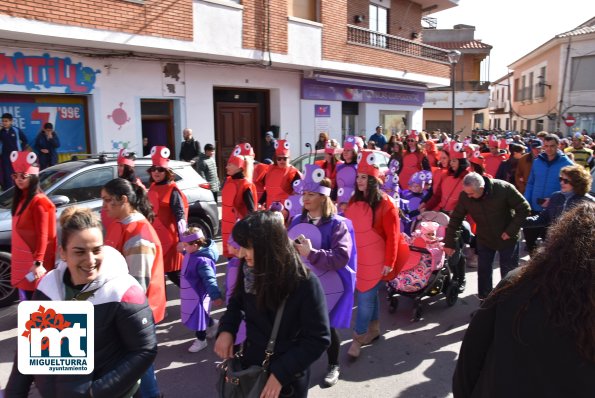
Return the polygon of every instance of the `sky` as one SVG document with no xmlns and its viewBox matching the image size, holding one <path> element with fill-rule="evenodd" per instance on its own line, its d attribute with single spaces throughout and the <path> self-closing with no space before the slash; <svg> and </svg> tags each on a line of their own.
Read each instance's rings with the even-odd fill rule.
<svg viewBox="0 0 595 398">
<path fill-rule="evenodd" d="M 487 72 L 487 67 L 482 65 L 482 80 L 494 81 L 506 75 L 508 70 L 507 66 L 548 41 L 556 35 L 573 29 L 595 16 L 595 1 L 591 0 L 470 0 L 460 0 L 457 7 L 429 15 L 437 19 L 437 29 L 450 29 L 457 24 L 463 24 L 475 26 L 475 39 L 480 39 L 485 43 L 493 46 L 490 54 L 489 67 L 489 76 L 483 74 Z"/>
</svg>

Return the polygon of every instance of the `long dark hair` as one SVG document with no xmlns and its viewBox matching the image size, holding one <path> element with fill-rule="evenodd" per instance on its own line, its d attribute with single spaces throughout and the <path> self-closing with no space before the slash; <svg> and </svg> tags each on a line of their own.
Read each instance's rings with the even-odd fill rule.
<svg viewBox="0 0 595 398">
<path fill-rule="evenodd" d="M 108 194 L 113 196 L 119 200 L 123 196 L 127 197 L 129 202 L 133 209 L 141 213 L 152 223 L 154 219 L 154 214 L 152 206 L 148 199 L 144 188 L 125 179 L 121 178 L 115 178 L 104 185 L 103 188 Z"/>
<path fill-rule="evenodd" d="M 469 161 L 465 158 L 461 158 L 463 159 L 457 159 L 459 160 L 459 164 L 458 168 L 454 171 L 449 165 L 448 171 L 448 175 L 455 176 L 453 177 L 458 178 L 465 172 L 466 172 L 469 166 Z"/>
<path fill-rule="evenodd" d="M 548 323 L 555 328 L 569 332 L 576 343 L 578 352 L 589 361 L 595 362 L 595 202 L 582 202 L 563 214 L 549 229 L 545 245 L 536 252 L 527 265 L 515 279 L 493 292 L 486 305 L 494 303 L 514 289 L 531 289 L 531 296 L 520 308 L 515 319 L 515 333 L 520 341 L 520 325 L 523 316 L 531 301 L 537 300 L 546 311 Z"/>
<path fill-rule="evenodd" d="M 374 221 L 374 212 L 377 206 L 382 200 L 382 193 L 380 189 L 380 184 L 378 179 L 372 176 L 368 176 L 367 188 L 366 189 L 367 195 L 363 192 L 356 188 L 355 192 L 351 199 L 350 198 L 350 203 L 361 201 L 365 202 L 371 207 L 373 216 L 373 223 Z"/>
<path fill-rule="evenodd" d="M 122 176 L 118 176 L 131 182 L 132 183 L 136 183 L 137 175 L 136 177 L 135 169 L 129 165 L 125 164 L 123 164 L 123 172 Z"/>
<path fill-rule="evenodd" d="M 277 212 L 269 211 L 258 211 L 250 214 L 235 224 L 232 233 L 233 238 L 241 247 L 254 249 L 254 274 L 255 280 L 254 285 L 258 309 L 276 311 L 283 299 L 288 295 L 295 291 L 300 281 L 308 277 L 309 271 L 302 262 L 296 250 L 289 239 L 284 224 Z M 239 295 L 244 289 L 244 278 L 243 267 L 240 267 L 237 283 L 233 295 Z"/>
<path fill-rule="evenodd" d="M 23 205 L 18 213 L 20 215 L 25 210 L 32 199 L 36 194 L 42 192 L 40 187 L 38 175 L 30 174 L 28 178 L 29 180 L 29 186 L 26 192 L 25 192 L 20 189 L 15 185 L 13 198 L 11 210 L 11 215 L 16 215 L 17 209 L 22 198 L 24 195 L 25 199 Z"/>
</svg>

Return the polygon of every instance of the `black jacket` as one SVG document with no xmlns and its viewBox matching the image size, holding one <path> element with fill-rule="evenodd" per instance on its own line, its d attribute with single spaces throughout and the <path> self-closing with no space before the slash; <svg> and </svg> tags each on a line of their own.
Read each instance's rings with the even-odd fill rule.
<svg viewBox="0 0 595 398">
<path fill-rule="evenodd" d="M 562 192 L 558 191 L 558 192 L 553 193 L 549 200 L 549 203 L 547 207 L 537 215 L 528 217 L 524 225 L 525 228 L 540 227 L 548 227 L 554 222 L 566 211 L 583 202 L 591 202 L 595 201 L 594 197 L 588 194 L 584 195 L 572 195 L 567 198 Z"/>
<path fill-rule="evenodd" d="M 595 396 L 595 364 L 589 362 L 580 355 L 574 339 L 564 328 L 556 328 L 548 324 L 545 310 L 539 299 L 528 300 L 534 287 L 532 281 L 527 281 L 493 299 L 489 298 L 474 315 L 464 337 L 453 379 L 453 392 L 455 398 L 525 398 L 529 397 L 552 398 L 570 397 L 575 398 L 591 398 Z M 508 283 L 508 279 L 516 275 L 518 269 L 510 272 L 500 285 Z M 529 303 L 521 318 L 517 316 L 527 302 Z"/>
<path fill-rule="evenodd" d="M 275 352 L 270 363 L 270 370 L 283 386 L 287 385 L 309 368 L 311 364 L 317 360 L 330 344 L 330 335 L 328 314 L 324 292 L 317 277 L 311 272 L 310 276 L 299 284 L 295 292 L 288 297 L 276 341 Z M 260 311 L 256 305 L 256 296 L 242 290 L 241 294 L 231 296 L 225 313 L 220 320 L 219 332 L 230 332 L 235 338 L 243 316 L 241 312 L 245 312 L 246 330 L 246 340 L 244 344 L 244 364 L 249 365 L 261 365 L 264 358 L 264 352 L 271 334 L 276 311 Z"/>
<path fill-rule="evenodd" d="M 200 149 L 200 143 L 193 138 L 182 141 L 179 156 L 180 160 L 189 162 L 196 159 L 201 152 Z"/>
<path fill-rule="evenodd" d="M 93 398 L 116 398 L 124 396 L 130 391 L 152 363 L 157 353 L 157 342 L 152 314 L 143 291 L 134 278 L 128 274 L 128 269 L 124 259 L 115 249 L 106 246 L 102 269 L 98 278 L 83 288 L 83 292 L 98 288 L 88 300 L 94 304 L 95 328 L 95 358 L 94 371 L 89 375 L 24 375 L 19 372 L 15 361 L 6 389 L 7 398 L 26 398 L 33 380 L 43 398 L 67 398 L 90 397 L 91 389 Z M 51 271 L 42 278 L 33 296 L 33 300 L 66 300 L 66 291 L 63 279 L 67 265 L 61 261 L 55 270 Z"/>
</svg>

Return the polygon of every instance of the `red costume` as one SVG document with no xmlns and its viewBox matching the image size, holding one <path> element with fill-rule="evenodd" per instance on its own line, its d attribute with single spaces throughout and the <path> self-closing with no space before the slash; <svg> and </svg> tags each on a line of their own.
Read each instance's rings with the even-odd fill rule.
<svg viewBox="0 0 595 398">
<path fill-rule="evenodd" d="M 269 208 L 273 202 L 277 202 L 284 203 L 287 198 L 293 193 L 293 182 L 295 179 L 300 177 L 300 173 L 294 166 L 280 167 L 275 164 L 274 165 L 270 165 L 265 178 L 266 202 L 266 207 Z M 279 140 L 275 141 L 276 157 L 289 157 L 289 143 L 285 140 Z"/>
</svg>

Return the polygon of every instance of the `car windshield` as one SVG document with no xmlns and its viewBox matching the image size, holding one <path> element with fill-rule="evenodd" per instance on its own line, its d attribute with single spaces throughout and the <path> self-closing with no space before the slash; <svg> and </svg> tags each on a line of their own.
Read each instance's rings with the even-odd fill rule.
<svg viewBox="0 0 595 398">
<path fill-rule="evenodd" d="M 62 179 L 72 173 L 76 169 L 62 168 L 50 168 L 42 171 L 39 176 L 40 180 L 40 187 L 44 192 L 58 181 Z M 8 209 L 11 208 L 14 194 L 14 186 L 5 191 L 0 194 L 0 208 Z"/>
</svg>

